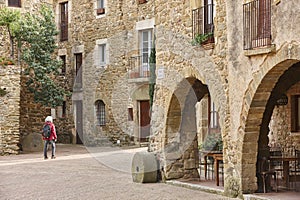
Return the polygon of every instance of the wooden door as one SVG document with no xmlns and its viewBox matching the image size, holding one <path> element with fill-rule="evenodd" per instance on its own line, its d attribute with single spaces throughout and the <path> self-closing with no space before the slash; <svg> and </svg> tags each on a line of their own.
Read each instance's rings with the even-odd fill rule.
<svg viewBox="0 0 300 200">
<path fill-rule="evenodd" d="M 149 100 L 145 100 L 147 101 L 140 101 L 139 106 L 140 104 L 139 112 L 140 110 L 140 142 L 145 142 L 147 141 L 147 137 L 150 136 L 150 119 L 151 121 L 150 114 L 150 105 Z"/>
</svg>

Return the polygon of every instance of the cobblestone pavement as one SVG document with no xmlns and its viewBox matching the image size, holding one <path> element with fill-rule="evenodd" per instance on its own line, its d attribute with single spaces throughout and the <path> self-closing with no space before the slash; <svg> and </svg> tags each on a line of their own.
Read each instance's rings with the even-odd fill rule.
<svg viewBox="0 0 300 200">
<path fill-rule="evenodd" d="M 42 152 L 0 157 L 0 199 L 96 199 L 129 200 L 146 199 L 157 200 L 180 199 L 203 199 L 207 200 L 230 199 L 222 196 L 184 188 L 162 183 L 146 184 L 133 183 L 129 170 L 131 163 L 130 157 L 138 150 L 134 149 L 113 151 L 109 149 L 99 151 L 99 149 L 86 149 L 85 147 L 77 145 L 57 145 L 57 158 L 53 159 L 43 160 Z"/>
</svg>

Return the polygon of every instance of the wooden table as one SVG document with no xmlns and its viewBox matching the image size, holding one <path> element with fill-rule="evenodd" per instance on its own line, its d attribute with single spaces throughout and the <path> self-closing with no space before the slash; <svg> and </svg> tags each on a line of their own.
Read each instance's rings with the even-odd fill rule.
<svg viewBox="0 0 300 200">
<path fill-rule="evenodd" d="M 216 184 L 218 187 L 219 185 L 219 162 L 222 161 L 223 161 L 223 154 L 213 154 L 214 162 L 214 169 L 216 176 L 216 180 L 215 178 Z"/>
<path fill-rule="evenodd" d="M 289 187 L 289 172 L 290 166 L 289 162 L 291 161 L 295 161 L 299 158 L 296 158 L 296 156 L 271 156 L 270 159 L 270 161 L 279 161 L 283 163 L 283 174 L 285 181 L 285 185 L 288 189 Z"/>
<path fill-rule="evenodd" d="M 212 157 L 214 160 L 214 170 L 216 175 L 215 182 L 216 180 L 216 185 L 219 186 L 219 162 L 222 161 L 223 161 L 223 152 L 221 151 L 202 151 L 199 153 L 203 154 L 204 158 L 204 165 L 205 179 L 207 179 L 207 159 L 208 157 Z"/>
</svg>

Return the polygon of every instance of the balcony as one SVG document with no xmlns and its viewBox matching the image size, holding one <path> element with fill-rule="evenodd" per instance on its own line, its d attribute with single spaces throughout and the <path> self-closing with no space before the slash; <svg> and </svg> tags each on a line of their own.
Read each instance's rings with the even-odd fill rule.
<svg viewBox="0 0 300 200">
<path fill-rule="evenodd" d="M 128 77 L 131 82 L 148 82 L 149 80 L 150 75 L 149 66 L 149 56 L 147 55 L 139 55 L 141 56 L 136 56 L 130 57 L 129 61 L 130 69 L 128 75 L 130 77 Z"/>
<path fill-rule="evenodd" d="M 212 48 L 211 44 L 214 44 L 214 25 L 213 21 L 214 11 L 214 5 L 212 4 L 207 4 L 202 7 L 192 10 L 192 21 L 193 25 L 192 30 L 193 40 L 197 39 L 198 38 L 206 38 L 206 40 L 205 41 L 201 41 L 201 45 L 210 45 Z"/>
<path fill-rule="evenodd" d="M 254 1 L 247 3 L 243 5 L 243 22 L 244 46 L 244 50 L 251 50 L 260 49 L 263 47 L 271 47 L 271 0 L 254 0 Z"/>
</svg>

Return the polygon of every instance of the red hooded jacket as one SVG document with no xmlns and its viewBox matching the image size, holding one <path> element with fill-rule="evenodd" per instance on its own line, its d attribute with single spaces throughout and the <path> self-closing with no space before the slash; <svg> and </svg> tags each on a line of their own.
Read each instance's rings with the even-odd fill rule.
<svg viewBox="0 0 300 200">
<path fill-rule="evenodd" d="M 57 138 L 56 130 L 55 129 L 55 125 L 52 123 L 48 121 L 43 124 L 46 125 L 46 124 L 50 125 L 51 133 L 49 138 L 47 138 L 43 137 L 43 140 L 50 140 L 48 141 L 52 140 L 56 140 Z"/>
</svg>

